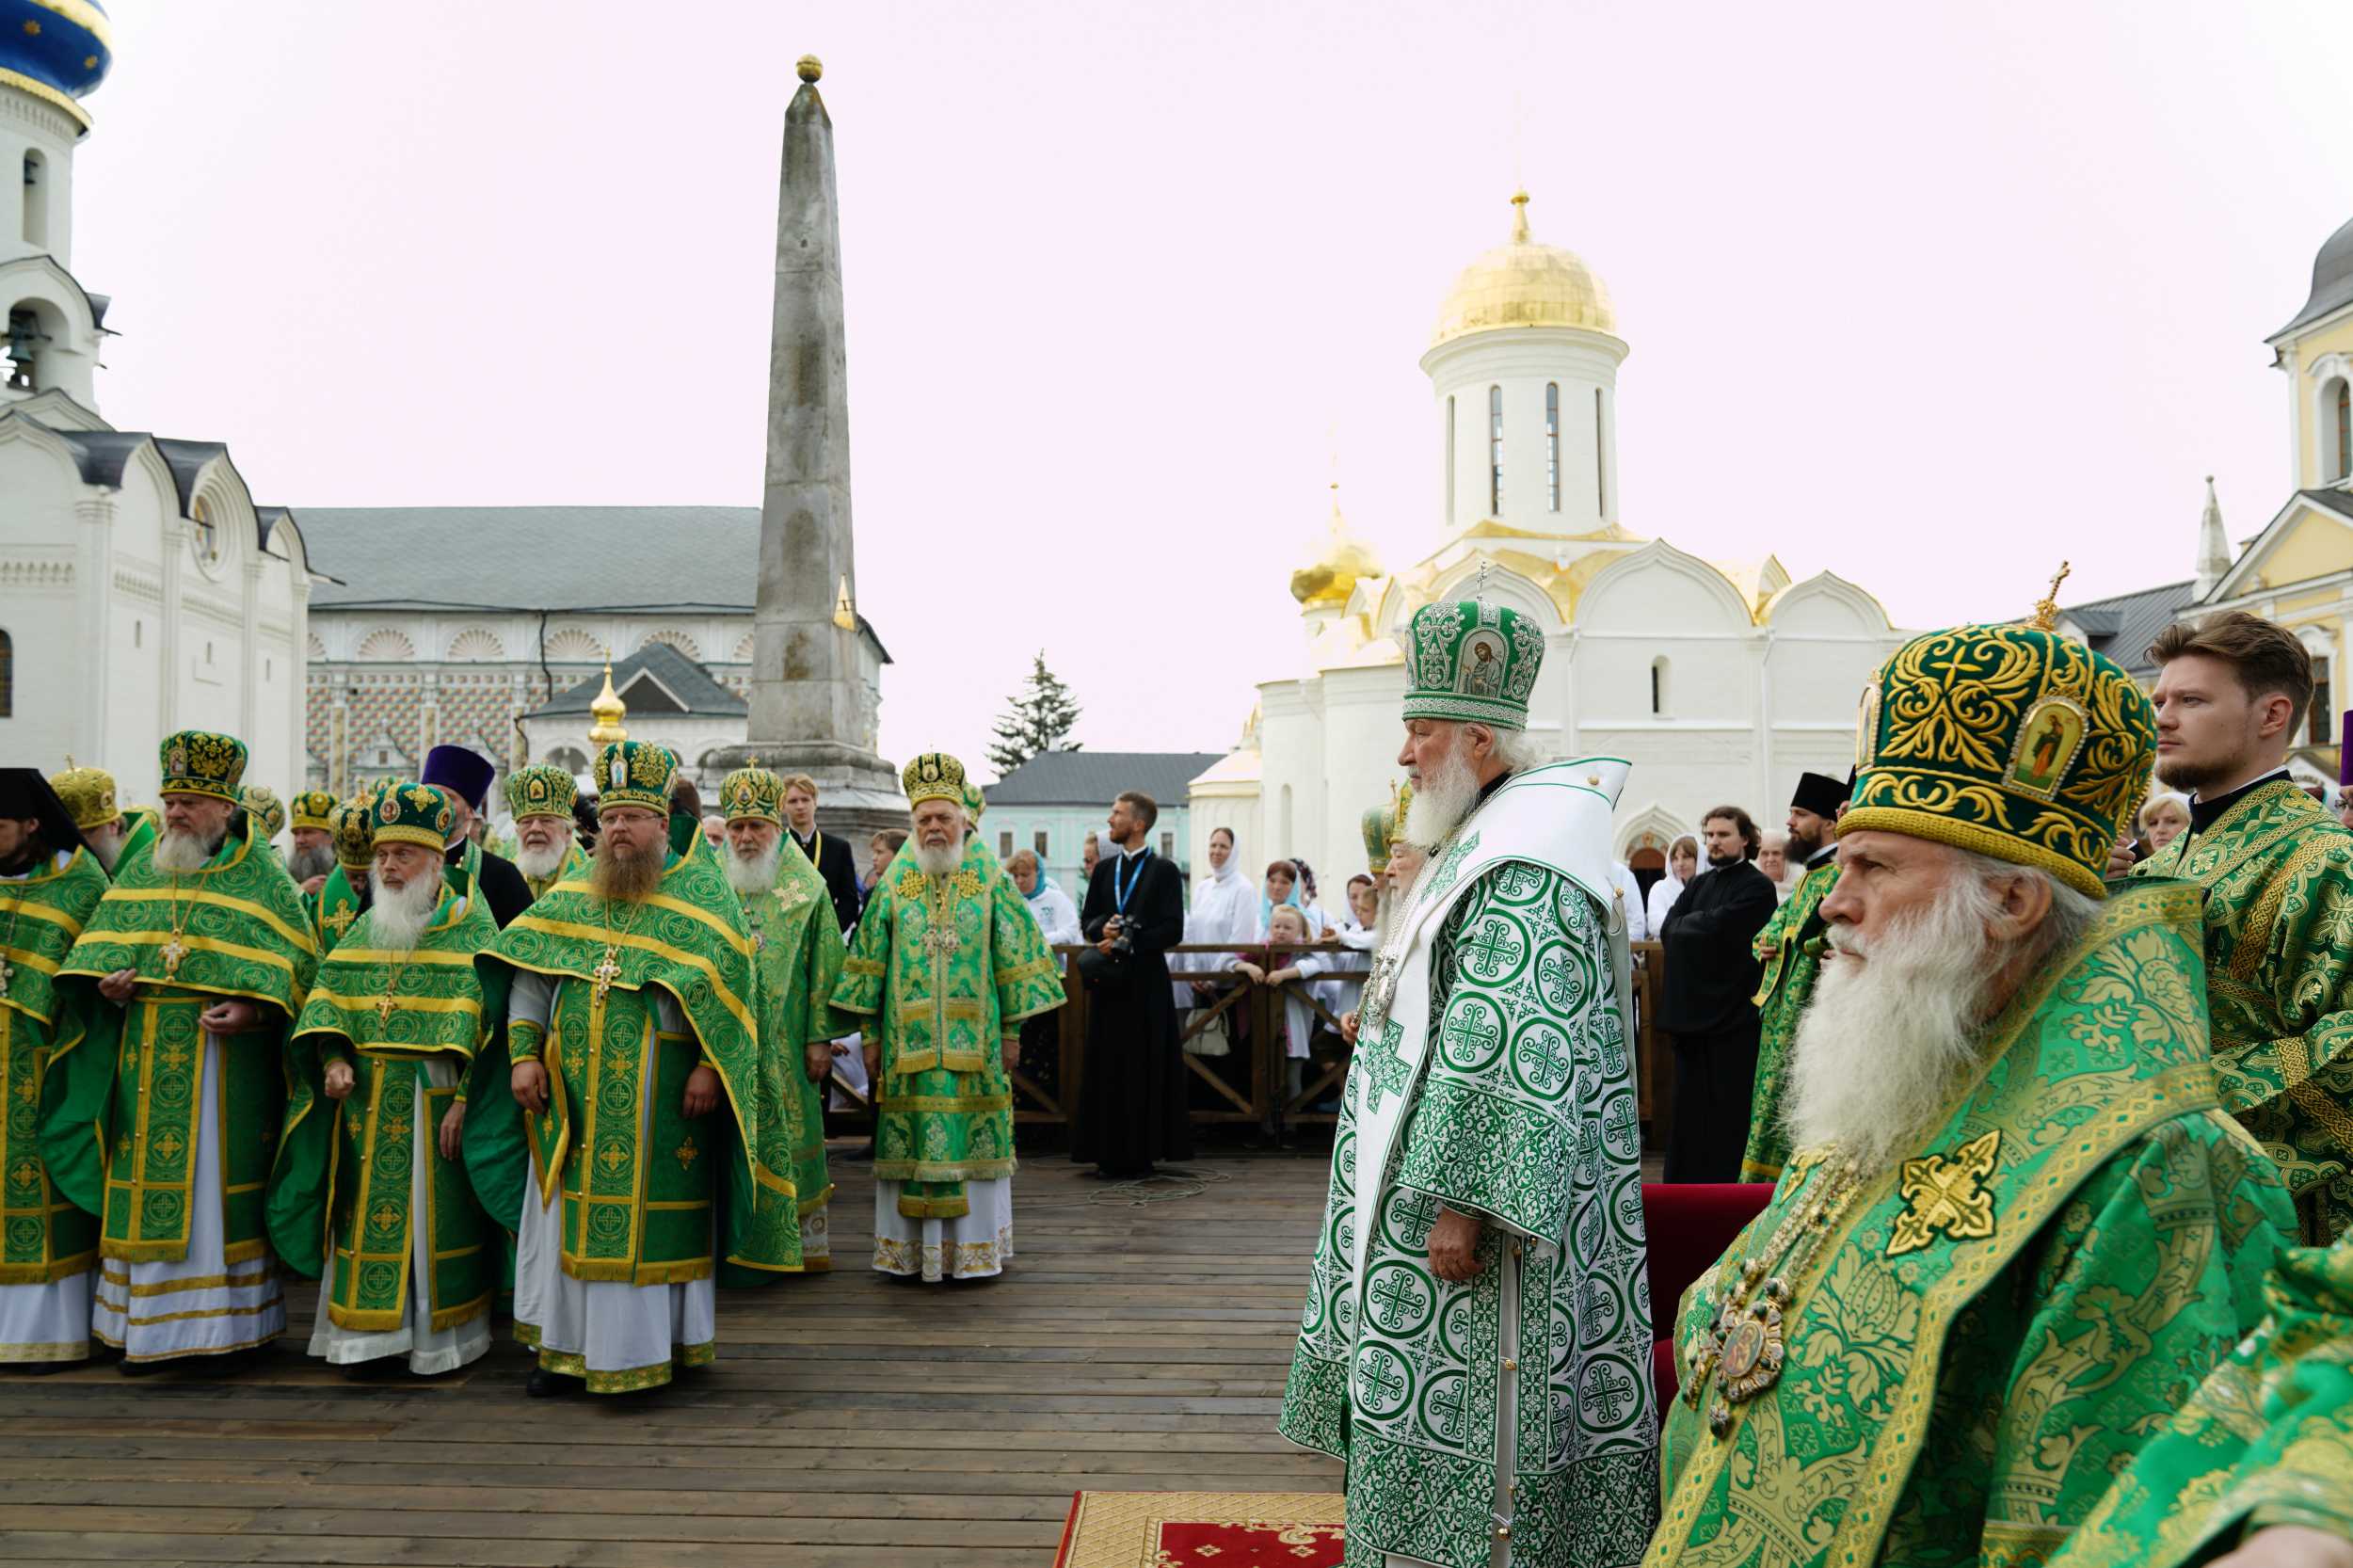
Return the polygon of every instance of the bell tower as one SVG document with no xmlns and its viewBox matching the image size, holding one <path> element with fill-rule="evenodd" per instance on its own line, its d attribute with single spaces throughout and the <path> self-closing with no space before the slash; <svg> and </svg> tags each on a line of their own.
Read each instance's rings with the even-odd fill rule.
<svg viewBox="0 0 2353 1568">
<path fill-rule="evenodd" d="M 96 0 L 75 0 L 70 5 L 36 5 L 30 0 L 0 0 L 0 297 L 6 300 L 5 340 L 0 342 L 0 408 L 54 389 L 94 410 L 94 378 L 106 299 L 88 294 L 72 273 L 73 155 L 92 122 L 80 100 L 98 87 L 112 64 L 110 24 Z"/>
</svg>

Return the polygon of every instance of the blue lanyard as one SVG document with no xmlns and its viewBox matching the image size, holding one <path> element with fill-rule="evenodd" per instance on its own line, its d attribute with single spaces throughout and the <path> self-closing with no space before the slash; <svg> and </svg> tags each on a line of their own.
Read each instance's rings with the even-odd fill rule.
<svg viewBox="0 0 2353 1568">
<path fill-rule="evenodd" d="M 1148 847 L 1133 856 L 1135 875 L 1123 883 L 1122 874 L 1129 858 L 1123 856 L 1114 865 L 1114 888 L 1115 913 L 1124 916 L 1125 906 L 1135 888 L 1140 885 L 1142 871 L 1151 853 Z"/>
</svg>

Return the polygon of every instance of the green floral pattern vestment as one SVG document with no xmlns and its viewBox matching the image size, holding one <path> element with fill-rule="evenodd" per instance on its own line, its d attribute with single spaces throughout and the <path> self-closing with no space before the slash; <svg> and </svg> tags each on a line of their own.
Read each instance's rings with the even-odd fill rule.
<svg viewBox="0 0 2353 1568">
<path fill-rule="evenodd" d="M 1791 896 L 1783 903 L 1754 940 L 1753 949 L 1763 967 L 1760 986 L 1753 1000 L 1760 1011 L 1760 1044 L 1753 1098 L 1752 1127 L 1739 1177 L 1744 1182 L 1777 1182 L 1789 1156 L 1789 1135 L 1781 1123 L 1786 1088 L 1784 1075 L 1789 1050 L 1819 974 L 1820 955 L 1813 945 L 1823 936 L 1826 922 L 1819 918 L 1819 906 L 1835 886 L 1839 871 L 1834 859 L 1826 859 L 1809 869 Z"/>
</svg>

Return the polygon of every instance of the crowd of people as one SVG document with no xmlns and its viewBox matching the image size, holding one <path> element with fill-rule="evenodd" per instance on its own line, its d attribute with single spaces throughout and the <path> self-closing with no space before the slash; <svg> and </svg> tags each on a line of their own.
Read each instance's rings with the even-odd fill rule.
<svg viewBox="0 0 2353 1568">
<path fill-rule="evenodd" d="M 1013 1078 L 1064 996 L 1063 947 L 1088 999 L 1072 1154 L 1106 1179 L 1141 1180 L 1193 1150 L 1186 1055 L 1235 1055 L 1234 986 L 1264 987 L 1294 1101 L 1328 1027 L 1347 1069 L 1280 1430 L 1345 1464 L 1351 1560 L 1485 1565 L 1975 1561 L 2353 1568 L 2353 830 L 2289 768 L 2315 683 L 2297 638 L 2243 612 L 2164 632 L 2153 691 L 2039 617 L 1914 637 L 1865 692 L 1852 774 L 1801 776 L 1773 844 L 1740 806 L 1709 809 L 1647 890 L 1609 852 L 1625 761 L 1542 757 L 1526 729 L 1545 640 L 1513 612 L 1473 599 L 1415 613 L 1398 797 L 1366 815 L 1367 868 L 1327 909 L 1306 863 L 1277 857 L 1254 880 L 1225 828 L 1189 904 L 1179 870 L 1150 848 L 1159 803 L 1121 793 L 1075 901 L 1026 853 L 1000 864 L 975 830 L 986 805 L 952 756 L 923 754 L 904 769 L 908 828 L 870 841 L 865 874 L 816 823 L 817 785 L 749 767 L 723 779 L 712 812 L 666 749 L 623 740 L 598 752 L 587 783 L 544 766 L 507 778 L 513 859 L 480 841 L 491 771 L 456 747 L 348 800 L 250 790 L 234 738 L 186 730 L 163 741 L 160 809 L 126 813 L 103 772 L 0 769 L 0 1058 L 9 1102 L 0 1358 L 54 1368 L 107 1346 L 127 1372 L 262 1347 L 284 1330 L 286 1281 L 317 1281 L 312 1355 L 438 1374 L 481 1356 L 504 1293 L 538 1394 L 652 1388 L 716 1356 L 716 1295 L 830 1263 L 822 1084 L 855 1071 L 875 1108 L 873 1268 L 914 1282 L 993 1276 L 1013 1255 Z M 1633 1036 L 1635 941 L 1657 944 L 1657 1029 L 1673 1042 L 1666 1177 L 1753 1195 L 1753 1219 L 1678 1303 L 1652 1303 Z"/>
</svg>

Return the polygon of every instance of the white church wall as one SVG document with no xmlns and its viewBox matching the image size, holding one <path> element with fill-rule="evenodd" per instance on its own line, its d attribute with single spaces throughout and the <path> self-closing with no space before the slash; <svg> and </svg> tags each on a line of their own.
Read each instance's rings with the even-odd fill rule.
<svg viewBox="0 0 2353 1568">
<path fill-rule="evenodd" d="M 59 677 L 63 656 L 75 646 L 77 566 L 71 526 L 81 487 L 72 456 L 56 438 L 38 432 L 0 433 L 0 628 L 10 639 L 13 662 L 13 697 L 9 715 L 0 719 L 0 755 L 52 769 L 78 741 L 76 715 L 82 694 Z"/>
</svg>

